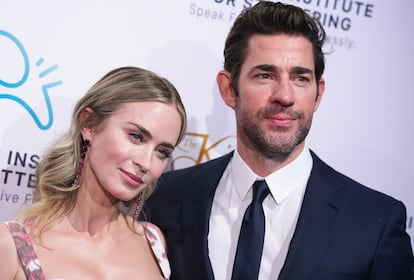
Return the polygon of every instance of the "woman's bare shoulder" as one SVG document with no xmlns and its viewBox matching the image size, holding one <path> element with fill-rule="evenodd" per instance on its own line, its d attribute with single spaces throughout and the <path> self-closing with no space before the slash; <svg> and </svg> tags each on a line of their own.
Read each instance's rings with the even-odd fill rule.
<svg viewBox="0 0 414 280">
<path fill-rule="evenodd" d="M 9 230 L 4 222 L 0 222 L 0 255 L 4 256 L 7 252 L 12 253 L 14 253 L 16 257 L 17 255 L 16 249 L 13 238 Z M 6 258 L 2 258 L 3 261 Z"/>
<path fill-rule="evenodd" d="M 0 257 L 1 261 L 0 270 L 0 279 L 15 279 L 17 273 L 18 267 L 18 258 L 16 249 L 13 238 L 8 229 L 5 223 L 0 222 Z"/>
</svg>

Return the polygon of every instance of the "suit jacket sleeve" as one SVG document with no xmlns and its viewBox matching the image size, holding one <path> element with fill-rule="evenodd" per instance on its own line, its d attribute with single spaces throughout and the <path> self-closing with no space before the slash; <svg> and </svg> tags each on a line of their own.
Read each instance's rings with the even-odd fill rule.
<svg viewBox="0 0 414 280">
<path fill-rule="evenodd" d="M 378 249 L 374 259 L 369 279 L 399 279 L 403 280 L 405 279 L 410 280 L 414 279 L 413 264 L 414 263 L 412 249 L 408 244 L 410 244 L 410 239 L 406 233 L 405 229 L 406 227 L 406 210 L 404 206 L 400 201 L 398 203 L 391 214 L 389 220 L 386 224 L 383 233 L 379 242 Z"/>
</svg>

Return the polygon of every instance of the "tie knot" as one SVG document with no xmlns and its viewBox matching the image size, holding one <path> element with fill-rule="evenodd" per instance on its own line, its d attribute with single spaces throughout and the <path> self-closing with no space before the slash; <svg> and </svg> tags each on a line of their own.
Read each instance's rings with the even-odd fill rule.
<svg viewBox="0 0 414 280">
<path fill-rule="evenodd" d="M 253 185 L 253 197 L 252 201 L 255 202 L 256 202 L 261 204 L 265 198 L 269 193 L 269 189 L 265 181 L 266 180 L 257 180 Z"/>
</svg>

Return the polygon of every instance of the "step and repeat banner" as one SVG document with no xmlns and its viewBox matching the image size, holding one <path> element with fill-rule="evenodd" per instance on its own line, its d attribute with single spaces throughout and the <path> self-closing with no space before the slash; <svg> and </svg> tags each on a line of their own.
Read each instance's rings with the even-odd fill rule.
<svg viewBox="0 0 414 280">
<path fill-rule="evenodd" d="M 225 106 L 218 92 L 215 80 L 216 74 L 222 67 L 224 42 L 229 28 L 241 10 L 256 4 L 257 0 L 120 0 L 106 1 L 0 0 L 0 220 L 9 219 L 33 191 L 34 171 L 45 148 L 67 129 L 74 104 L 86 92 L 89 87 L 108 71 L 116 67 L 132 65 L 149 69 L 167 78 L 174 83 L 180 92 L 188 112 L 188 133 L 169 164 L 168 169 L 176 169 L 200 163 L 227 153 L 235 147 L 235 131 L 233 111 Z M 414 168 L 412 162 L 414 158 L 414 99 L 412 69 L 414 63 L 413 0 L 292 0 L 284 2 L 302 6 L 307 12 L 321 21 L 328 33 L 326 68 L 326 91 L 321 105 L 315 117 L 308 143 L 311 148 L 336 169 L 373 188 L 386 193 L 404 202 L 408 211 L 407 224 L 408 232 L 414 239 Z"/>
</svg>

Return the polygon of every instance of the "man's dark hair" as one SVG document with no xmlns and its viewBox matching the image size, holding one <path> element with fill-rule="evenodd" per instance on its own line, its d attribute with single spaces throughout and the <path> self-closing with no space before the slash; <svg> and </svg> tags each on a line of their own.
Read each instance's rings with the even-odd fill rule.
<svg viewBox="0 0 414 280">
<path fill-rule="evenodd" d="M 230 72 L 232 76 L 232 87 L 237 91 L 237 85 L 242 65 L 246 57 L 249 39 L 256 34 L 269 35 L 280 34 L 301 35 L 307 38 L 312 43 L 315 66 L 315 76 L 317 83 L 321 79 L 325 66 L 325 62 L 322 47 L 325 41 L 326 34 L 321 24 L 309 15 L 302 9 L 292 5 L 285 4 L 278 2 L 262 1 L 252 7 L 244 10 L 241 13 L 236 19 L 226 39 L 224 53 L 224 69 Z"/>
</svg>

